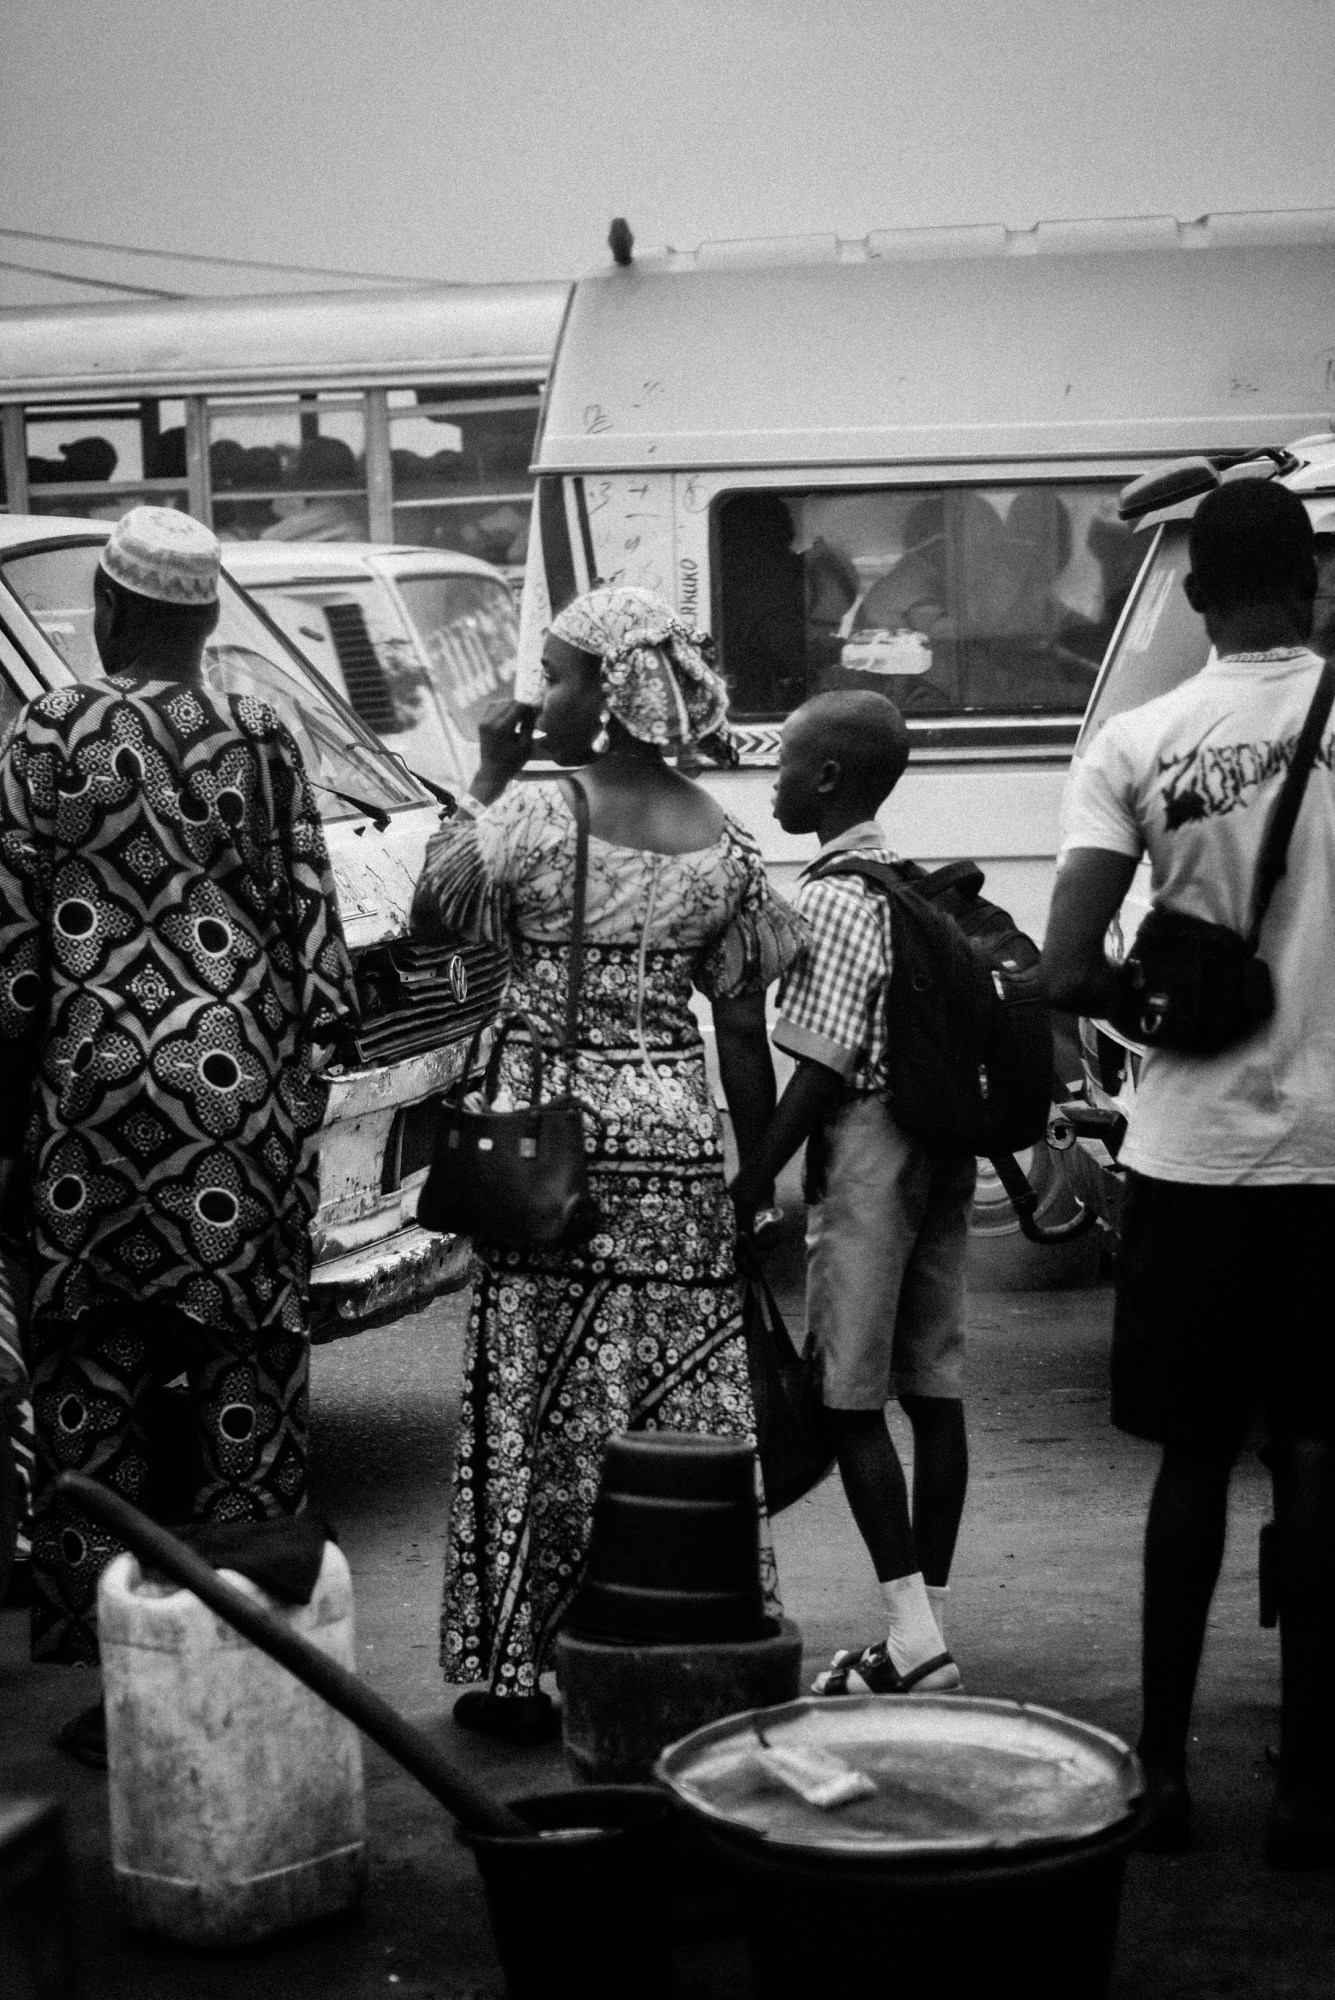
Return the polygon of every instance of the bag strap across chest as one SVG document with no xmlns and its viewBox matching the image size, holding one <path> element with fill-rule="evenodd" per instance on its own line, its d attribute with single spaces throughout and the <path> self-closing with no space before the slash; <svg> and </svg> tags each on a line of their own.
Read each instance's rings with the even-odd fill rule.
<svg viewBox="0 0 1335 2000">
<path fill-rule="evenodd" d="M 1335 664 L 1328 660 L 1322 669 L 1287 772 L 1266 831 L 1258 865 L 1248 943 L 1253 952 L 1257 948 L 1261 928 L 1273 892 L 1286 871 L 1289 842 L 1335 699 Z"/>
</svg>

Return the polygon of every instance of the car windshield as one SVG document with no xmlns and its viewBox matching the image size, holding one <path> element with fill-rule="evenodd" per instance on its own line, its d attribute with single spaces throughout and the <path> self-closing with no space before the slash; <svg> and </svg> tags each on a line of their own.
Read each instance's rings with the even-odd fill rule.
<svg viewBox="0 0 1335 2000">
<path fill-rule="evenodd" d="M 396 582 L 422 646 L 439 675 L 442 690 L 454 720 L 470 742 L 477 739 L 478 722 L 490 704 L 513 691 L 518 645 L 518 620 L 511 591 L 500 580 L 483 575 L 428 573 L 397 575 Z"/>
<path fill-rule="evenodd" d="M 325 818 L 350 818 L 366 806 L 379 812 L 423 803 L 423 795 L 412 778 L 312 668 L 282 642 L 240 590 L 223 576 L 219 622 L 205 650 L 205 679 L 216 691 L 254 696 L 272 706 L 295 736 Z M 91 681 L 104 677 L 93 635 L 93 581 L 101 542 L 89 541 L 16 552 L 0 560 L 0 576 L 78 680 Z"/>
<path fill-rule="evenodd" d="M 1180 685 L 1205 665 L 1211 649 L 1202 618 L 1190 608 L 1181 585 L 1188 569 L 1188 523 L 1174 521 L 1164 527 L 1137 584 L 1127 616 L 1081 732 L 1078 753 L 1087 750 L 1102 727 L 1116 715 L 1138 707 Z M 1335 536 L 1317 536 L 1319 586 L 1311 646 L 1328 658 L 1335 652 Z"/>
</svg>

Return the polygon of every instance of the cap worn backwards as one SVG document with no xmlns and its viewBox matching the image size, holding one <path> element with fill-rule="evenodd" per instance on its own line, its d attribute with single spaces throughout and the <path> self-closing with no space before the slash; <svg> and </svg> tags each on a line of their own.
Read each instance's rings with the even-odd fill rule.
<svg viewBox="0 0 1335 2000">
<path fill-rule="evenodd" d="M 141 506 L 131 510 L 117 522 L 102 552 L 99 565 L 114 581 L 128 591 L 164 603 L 189 606 L 205 605 L 217 602 L 221 545 L 211 531 L 188 514 L 165 507 Z"/>
</svg>

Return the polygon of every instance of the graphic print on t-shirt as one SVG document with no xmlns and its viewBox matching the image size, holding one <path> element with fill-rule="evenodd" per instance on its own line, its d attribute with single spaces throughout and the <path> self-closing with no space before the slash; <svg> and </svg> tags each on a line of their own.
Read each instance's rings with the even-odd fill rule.
<svg viewBox="0 0 1335 2000">
<path fill-rule="evenodd" d="M 1207 742 L 1212 729 L 1186 752 L 1162 755 L 1158 760 L 1158 773 L 1165 781 L 1161 788 L 1165 830 L 1170 832 L 1184 824 L 1227 813 L 1248 803 L 1262 784 L 1287 772 L 1297 744 L 1298 732 L 1278 739 L 1221 744 Z M 1335 734 L 1325 740 L 1317 754 L 1317 766 L 1335 770 Z"/>
</svg>

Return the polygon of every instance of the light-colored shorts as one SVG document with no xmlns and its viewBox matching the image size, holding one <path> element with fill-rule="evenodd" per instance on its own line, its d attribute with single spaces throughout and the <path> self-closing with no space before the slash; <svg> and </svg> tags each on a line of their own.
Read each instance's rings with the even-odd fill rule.
<svg viewBox="0 0 1335 2000">
<path fill-rule="evenodd" d="M 977 1167 L 974 1158 L 930 1153 L 904 1135 L 879 1097 L 859 1097 L 838 1108 L 826 1125 L 827 1168 L 825 1197 L 813 1208 L 808 1233 L 808 1318 L 822 1356 L 825 1404 L 833 1409 L 881 1409 L 893 1394 L 956 1399 L 962 1395 L 963 1319 L 968 1223 Z"/>
</svg>

